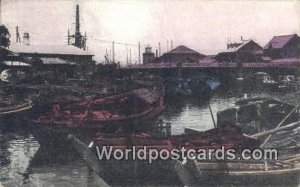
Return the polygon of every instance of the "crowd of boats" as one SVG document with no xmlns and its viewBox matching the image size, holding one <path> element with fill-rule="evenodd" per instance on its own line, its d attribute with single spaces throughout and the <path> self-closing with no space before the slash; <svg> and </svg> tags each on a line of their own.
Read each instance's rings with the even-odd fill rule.
<svg viewBox="0 0 300 187">
<path fill-rule="evenodd" d="M 59 84 L 45 82 L 40 84 L 24 83 L 19 84 L 1 83 L 1 96 L 0 117 L 2 121 L 2 128 L 6 125 L 3 119 L 11 117 L 17 117 L 25 120 L 28 127 L 41 146 L 55 147 L 66 144 L 71 144 L 93 170 L 106 181 L 115 182 L 110 179 L 122 181 L 129 177 L 141 177 L 145 180 L 151 176 L 151 180 L 161 174 L 161 171 L 166 171 L 165 180 L 169 175 L 176 176 L 184 185 L 207 184 L 226 181 L 233 183 L 252 180 L 260 184 L 273 182 L 278 185 L 277 179 L 281 182 L 288 178 L 287 182 L 295 184 L 299 183 L 300 173 L 300 118 L 299 107 L 271 98 L 259 98 L 243 99 L 237 102 L 234 107 L 218 112 L 214 130 L 203 131 L 195 129 L 187 129 L 183 135 L 172 135 L 168 129 L 170 125 L 163 122 L 160 127 L 161 133 L 157 134 L 150 133 L 156 128 L 158 116 L 163 112 L 166 106 L 165 97 L 173 94 L 183 96 L 198 95 L 209 95 L 221 84 L 218 79 L 207 76 L 201 76 L 191 79 L 163 78 L 151 75 L 140 74 L 119 79 L 107 79 L 100 81 L 93 81 L 71 79 Z M 103 161 L 96 158 L 96 146 L 101 148 L 105 146 L 113 146 L 120 149 L 126 149 L 136 147 L 143 147 L 169 150 L 182 148 L 191 149 L 205 149 L 225 147 L 225 149 L 235 149 L 240 150 L 244 148 L 252 149 L 275 148 L 280 152 L 279 160 L 236 160 L 232 161 L 224 160 L 171 160 L 164 161 L 158 160 L 151 164 L 141 160 L 128 160 L 124 161 L 112 160 Z M 293 77 L 287 76 L 282 79 L 285 84 L 292 84 Z M 265 81 L 267 75 L 263 75 L 263 83 L 270 83 Z"/>
</svg>

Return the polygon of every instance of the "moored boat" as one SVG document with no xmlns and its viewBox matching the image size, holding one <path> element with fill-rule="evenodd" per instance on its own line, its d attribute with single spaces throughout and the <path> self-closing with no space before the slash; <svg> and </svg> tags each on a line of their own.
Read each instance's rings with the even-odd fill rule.
<svg viewBox="0 0 300 187">
<path fill-rule="evenodd" d="M 94 132 L 99 130 L 107 132 L 114 132 L 121 127 L 134 128 L 138 129 L 148 125 L 153 120 L 165 109 L 164 100 L 164 93 L 163 88 L 157 85 L 150 88 L 141 88 L 133 91 L 102 98 L 92 98 L 78 102 L 68 103 L 64 105 L 57 103 L 45 109 L 38 114 L 34 114 L 26 120 L 33 134 L 38 140 L 39 142 L 44 144 L 56 139 L 55 137 L 65 136 L 69 133 L 82 134 L 90 132 Z"/>
<path fill-rule="evenodd" d="M 198 182 L 202 184 L 212 185 L 223 184 L 249 185 L 250 184 L 254 186 L 271 185 L 281 186 L 292 185 L 298 185 L 300 181 L 300 155 L 290 155 L 289 157 L 281 158 L 277 160 L 243 160 L 221 161 L 191 161 L 183 167 L 187 168 L 192 174 L 193 172 Z"/>
<path fill-rule="evenodd" d="M 72 145 L 76 150 L 95 172 L 107 181 L 110 178 L 114 178 L 114 180 L 124 180 L 135 177 L 135 176 L 144 177 L 143 179 L 154 178 L 158 180 L 161 178 L 161 172 L 166 172 L 163 178 L 169 178 L 177 175 L 173 168 L 171 157 L 166 159 L 156 159 L 150 164 L 148 158 L 138 160 L 136 155 L 135 155 L 136 159 L 132 157 L 120 160 L 112 158 L 108 159 L 97 157 L 97 149 L 101 150 L 108 146 L 115 150 L 123 150 L 124 152 L 129 149 L 135 149 L 136 151 L 145 149 L 144 155 L 150 155 L 150 149 L 160 151 L 171 151 L 175 149 L 180 149 L 184 147 L 187 150 L 194 149 L 196 150 L 201 149 L 205 150 L 221 148 L 223 145 L 227 151 L 228 149 L 234 148 L 238 150 L 245 148 L 256 148 L 259 144 L 257 139 L 244 136 L 237 127 L 233 126 L 226 126 L 228 127 L 213 129 L 193 135 L 189 134 L 176 135 L 167 137 L 155 138 L 148 134 L 142 133 L 126 135 L 126 134 L 115 135 L 111 134 L 95 133 L 92 143 L 88 146 L 72 135 L 68 136 Z M 183 159 L 180 155 L 178 159 Z M 132 152 L 132 156 L 136 153 Z"/>
</svg>

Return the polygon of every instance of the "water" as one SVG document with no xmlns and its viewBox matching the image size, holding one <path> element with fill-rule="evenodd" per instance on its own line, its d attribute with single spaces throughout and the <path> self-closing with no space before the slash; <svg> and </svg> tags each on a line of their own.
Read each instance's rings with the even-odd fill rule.
<svg viewBox="0 0 300 187">
<path fill-rule="evenodd" d="M 0 151 L 1 155 L 0 159 L 0 181 L 3 186 L 36 186 L 40 187 L 47 186 L 54 187 L 97 186 L 99 183 L 98 179 L 80 158 L 76 156 L 74 152 L 68 155 L 62 154 L 58 151 L 51 153 L 45 148 L 41 148 L 37 141 L 32 136 L 19 120 L 17 125 L 7 132 L 0 133 Z M 179 134 L 183 133 L 185 127 L 195 128 L 202 130 L 207 130 L 213 128 L 213 122 L 208 107 L 208 102 L 190 99 L 178 100 L 168 101 L 168 105 L 165 112 L 161 117 L 164 121 L 172 122 L 172 134 Z M 236 92 L 235 91 L 224 93 L 221 91 L 213 96 L 209 102 L 216 120 L 216 112 L 227 108 L 234 105 L 234 102 L 240 99 L 245 95 L 242 91 Z M 261 96 L 270 96 L 269 92 L 262 92 L 258 93 L 249 93 L 248 97 Z M 291 96 L 284 93 L 271 94 L 274 96 L 280 98 L 286 97 L 291 100 L 294 96 Z"/>
</svg>

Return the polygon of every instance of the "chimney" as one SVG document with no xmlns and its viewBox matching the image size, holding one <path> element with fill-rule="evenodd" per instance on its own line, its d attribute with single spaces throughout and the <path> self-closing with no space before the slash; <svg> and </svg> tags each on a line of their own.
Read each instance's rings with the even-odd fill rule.
<svg viewBox="0 0 300 187">
<path fill-rule="evenodd" d="M 23 33 L 23 43 L 26 45 L 30 45 L 30 36 L 28 32 L 24 32 L 26 33 Z"/>
<path fill-rule="evenodd" d="M 74 45 L 79 48 L 82 48 L 82 36 L 80 32 L 80 15 L 79 10 L 79 6 L 77 3 L 76 8 L 76 16 L 75 31 L 75 41 Z"/>
</svg>

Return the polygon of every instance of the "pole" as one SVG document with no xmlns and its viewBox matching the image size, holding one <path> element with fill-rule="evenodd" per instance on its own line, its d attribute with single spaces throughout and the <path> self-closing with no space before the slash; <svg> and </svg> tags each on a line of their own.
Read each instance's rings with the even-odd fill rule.
<svg viewBox="0 0 300 187">
<path fill-rule="evenodd" d="M 161 56 L 161 46 L 159 41 L 159 56 Z"/>
<path fill-rule="evenodd" d="M 128 47 L 126 43 L 126 63 L 128 66 Z"/>
<path fill-rule="evenodd" d="M 297 106 L 293 108 L 290 112 L 278 125 L 275 129 L 277 129 L 281 127 L 281 126 L 290 116 L 292 114 L 297 110 L 299 106 Z M 272 134 L 270 134 L 261 145 L 260 148 L 263 148 L 268 141 L 269 141 L 272 136 Z"/>
<path fill-rule="evenodd" d="M 169 50 L 169 40 L 167 40 L 167 53 Z"/>
<path fill-rule="evenodd" d="M 129 53 L 130 51 L 129 56 L 129 60 L 131 61 L 129 61 L 131 65 L 132 61 L 131 48 L 130 49 Z"/>
<path fill-rule="evenodd" d="M 140 41 L 138 44 L 138 51 L 139 55 L 138 53 L 139 57 L 139 64 L 141 64 L 141 53 L 140 48 L 141 50 Z"/>
<path fill-rule="evenodd" d="M 214 126 L 214 128 L 217 128 L 217 126 L 214 118 L 210 104 L 209 102 L 208 105 L 211 116 Z"/>
<path fill-rule="evenodd" d="M 112 42 L 112 58 L 113 64 L 115 61 L 115 49 L 114 48 L 115 42 Z"/>
<path fill-rule="evenodd" d="M 1 0 L 0 1 L 0 25 L 2 25 L 2 19 L 1 15 L 2 13 L 1 4 Z"/>
<path fill-rule="evenodd" d="M 0 25 L 2 25 L 1 12 L 2 12 L 1 5 L 1 0 L 0 1 Z"/>
</svg>

